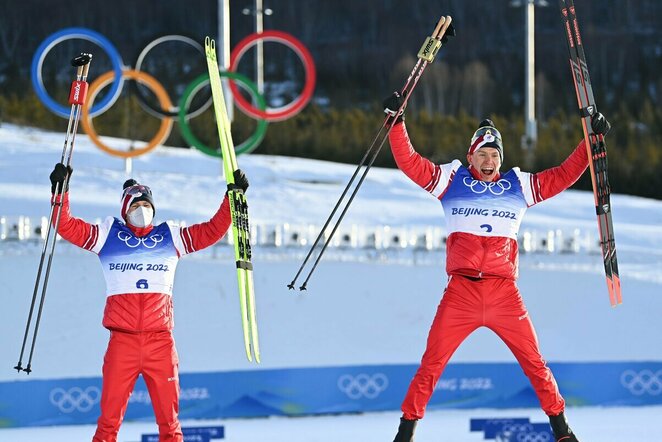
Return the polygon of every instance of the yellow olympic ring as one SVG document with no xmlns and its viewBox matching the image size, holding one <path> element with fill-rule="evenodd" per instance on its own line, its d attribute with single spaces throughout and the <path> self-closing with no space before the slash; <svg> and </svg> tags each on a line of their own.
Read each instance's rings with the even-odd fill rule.
<svg viewBox="0 0 662 442">
<path fill-rule="evenodd" d="M 87 102 L 83 105 L 81 122 L 86 133 L 97 146 L 109 154 L 120 157 L 127 158 L 142 155 L 152 150 L 166 141 L 170 133 L 174 122 L 172 117 L 164 117 L 157 133 L 144 147 L 126 151 L 115 149 L 104 144 L 100 139 L 94 127 L 90 114 L 90 110 L 97 94 L 114 80 L 115 75 L 115 71 L 108 71 L 96 79 L 90 86 L 88 92 L 89 96 Z M 122 77 L 134 80 L 148 87 L 156 96 L 162 109 L 172 109 L 173 105 L 166 91 L 160 83 L 153 77 L 145 72 L 133 70 L 122 70 Z"/>
</svg>

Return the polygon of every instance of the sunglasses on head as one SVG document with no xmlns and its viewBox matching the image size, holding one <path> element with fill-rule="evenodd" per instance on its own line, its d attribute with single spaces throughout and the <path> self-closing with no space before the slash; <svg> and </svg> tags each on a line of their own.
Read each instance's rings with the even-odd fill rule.
<svg viewBox="0 0 662 442">
<path fill-rule="evenodd" d="M 142 185 L 136 185 L 129 187 L 124 190 L 124 196 L 129 195 L 135 196 L 138 195 L 150 195 L 151 197 L 151 190 L 148 186 Z"/>
<path fill-rule="evenodd" d="M 473 137 L 472 138 L 471 144 L 473 144 L 479 137 L 487 135 L 491 135 L 496 139 L 501 140 L 502 138 L 500 133 L 496 128 L 488 126 L 487 126 L 480 128 L 475 132 Z"/>
</svg>

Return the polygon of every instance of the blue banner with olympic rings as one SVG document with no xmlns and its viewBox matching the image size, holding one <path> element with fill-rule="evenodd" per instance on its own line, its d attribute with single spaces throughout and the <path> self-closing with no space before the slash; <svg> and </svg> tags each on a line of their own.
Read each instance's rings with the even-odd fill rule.
<svg viewBox="0 0 662 442">
<path fill-rule="evenodd" d="M 180 375 L 180 418 L 185 419 L 208 419 L 280 415 L 291 416 L 314 414 L 367 412 L 399 409 L 417 365 L 367 365 L 361 366 L 275 369 L 205 373 L 184 373 Z M 79 378 L 6 382 L 0 383 L 0 426 L 7 427 L 86 424 L 94 423 L 98 417 L 101 386 L 101 378 Z M 568 405 L 617 406 L 662 405 L 662 362 L 598 362 L 592 363 L 557 363 L 550 366 Z M 437 385 L 428 408 L 519 408 L 540 407 L 536 395 L 518 365 L 514 363 L 472 363 L 449 365 Z M 140 378 L 131 396 L 126 414 L 127 420 L 154 420 L 150 399 L 144 382 Z"/>
<path fill-rule="evenodd" d="M 80 27 L 61 29 L 50 35 L 39 45 L 32 59 L 31 74 L 33 88 L 38 98 L 51 111 L 62 118 L 69 118 L 70 109 L 51 97 L 45 87 L 42 74 L 46 57 L 55 46 L 68 40 L 81 39 L 99 46 L 108 56 L 113 69 L 102 74 L 90 85 L 88 99 L 82 108 L 81 123 L 86 133 L 97 147 L 112 155 L 127 158 L 141 155 L 149 152 L 166 141 L 175 122 L 180 124 L 183 138 L 191 146 L 210 156 L 220 157 L 220 150 L 207 146 L 194 135 L 188 121 L 204 112 L 212 104 L 210 95 L 197 109 L 191 109 L 192 98 L 208 83 L 208 75 L 204 72 L 185 88 L 184 95 L 173 103 L 168 93 L 155 76 L 141 70 L 147 55 L 157 45 L 167 42 L 174 42 L 190 46 L 200 52 L 201 60 L 205 60 L 204 50 L 201 44 L 192 38 L 180 35 L 160 36 L 152 41 L 140 52 L 133 69 L 125 64 L 119 52 L 109 39 L 94 30 Z M 221 71 L 221 77 L 228 78 L 230 92 L 237 106 L 246 114 L 258 122 L 255 133 L 234 147 L 237 154 L 252 152 L 263 140 L 269 122 L 281 121 L 293 117 L 303 109 L 312 98 L 316 80 L 316 71 L 313 57 L 303 43 L 290 34 L 279 31 L 270 30 L 257 34 L 251 34 L 240 41 L 230 54 L 230 65 L 227 71 Z M 269 108 L 263 95 L 252 81 L 237 71 L 242 58 L 249 49 L 259 42 L 271 42 L 281 44 L 292 50 L 303 65 L 305 80 L 300 93 L 292 102 L 276 108 Z M 111 147 L 104 143 L 94 129 L 92 119 L 110 109 L 118 99 L 123 91 L 125 78 L 142 85 L 133 89 L 142 108 L 151 115 L 161 120 L 161 126 L 154 137 L 147 141 L 145 147 L 123 150 Z M 144 88 L 149 89 L 158 99 L 158 107 L 146 100 Z M 98 93 L 109 85 L 109 90 L 98 103 L 94 103 Z M 243 97 L 239 86 L 251 95 L 253 104 Z M 186 63 L 186 60 L 170 60 L 171 64 L 177 62 Z"/>
</svg>

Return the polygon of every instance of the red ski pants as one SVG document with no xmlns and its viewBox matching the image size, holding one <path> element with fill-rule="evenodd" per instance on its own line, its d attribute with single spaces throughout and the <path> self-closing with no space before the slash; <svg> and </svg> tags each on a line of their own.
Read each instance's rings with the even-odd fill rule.
<svg viewBox="0 0 662 442">
<path fill-rule="evenodd" d="M 507 279 L 488 279 L 474 280 L 460 276 L 451 276 L 428 335 L 427 346 L 420 365 L 412 381 L 402 405 L 403 417 L 407 419 L 421 419 L 438 380 L 452 355 L 459 346 L 473 331 L 482 326 L 489 328 L 499 336 L 513 353 L 532 385 L 543 409 L 547 415 L 557 415 L 564 410 L 565 404 L 552 373 L 540 353 L 538 341 L 534 328 L 515 282 Z"/>
<path fill-rule="evenodd" d="M 128 404 L 129 398 L 139 374 L 143 376 L 149 393 L 159 430 L 159 442 L 183 442 L 183 437 L 178 418 L 179 396 L 178 358 L 172 333 L 168 331 L 135 333 L 127 333 L 116 331 L 111 331 L 110 339 L 104 359 L 101 404 L 101 415 L 98 420 L 93 442 L 115 442 Z"/>
</svg>

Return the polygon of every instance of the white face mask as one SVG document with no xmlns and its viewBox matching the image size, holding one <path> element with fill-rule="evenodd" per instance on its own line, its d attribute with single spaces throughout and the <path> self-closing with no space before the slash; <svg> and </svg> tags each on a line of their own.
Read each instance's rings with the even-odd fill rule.
<svg viewBox="0 0 662 442">
<path fill-rule="evenodd" d="M 127 219 L 133 226 L 140 227 L 145 227 L 151 224 L 153 217 L 153 211 L 151 207 L 145 206 L 138 206 L 137 208 L 127 214 Z"/>
</svg>

